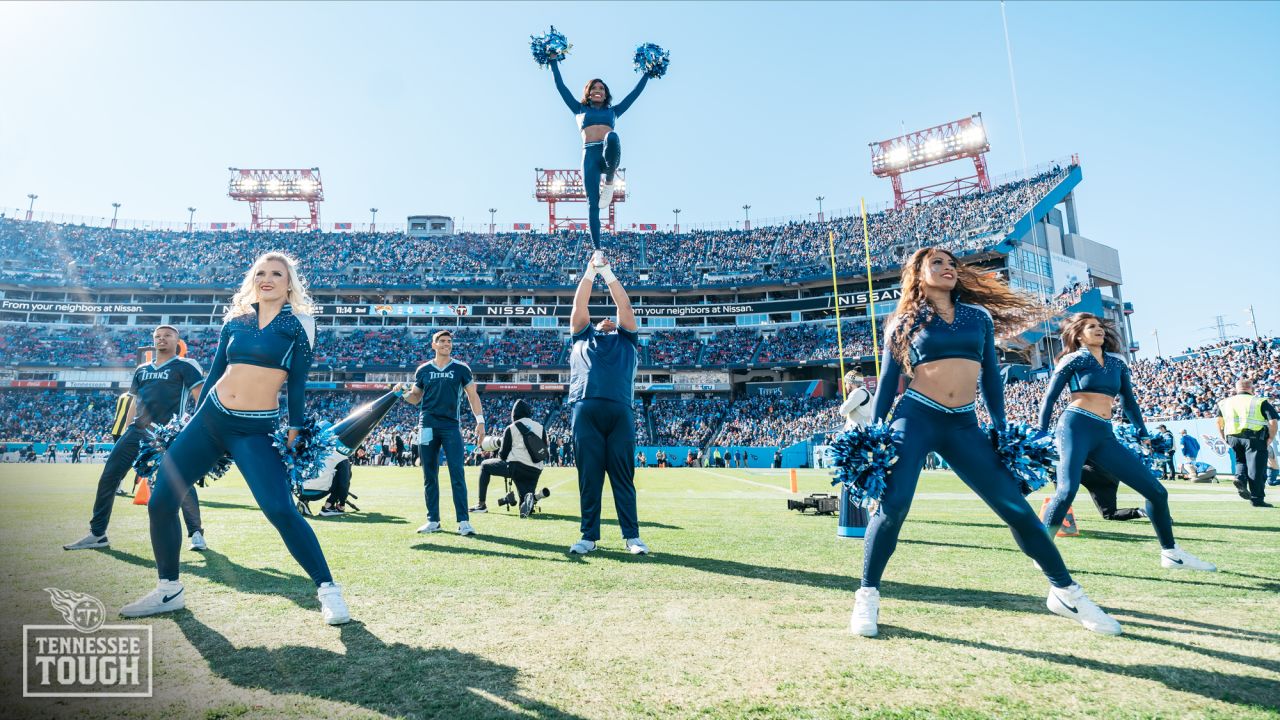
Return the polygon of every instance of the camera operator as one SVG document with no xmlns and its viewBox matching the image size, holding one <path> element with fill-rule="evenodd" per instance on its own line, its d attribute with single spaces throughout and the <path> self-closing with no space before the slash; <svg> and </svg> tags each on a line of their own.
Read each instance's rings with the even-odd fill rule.
<svg viewBox="0 0 1280 720">
<path fill-rule="evenodd" d="M 495 475 L 512 479 L 515 483 L 520 501 L 520 516 L 524 518 L 530 515 L 536 501 L 535 491 L 547 456 L 543 425 L 532 419 L 531 405 L 519 399 L 513 405 L 511 414 L 512 422 L 505 428 L 500 440 L 492 436 L 485 438 L 483 442 L 489 450 L 497 451 L 498 457 L 488 459 L 480 463 L 479 495 L 477 504 L 468 511 L 474 513 L 487 513 L 486 498 L 490 478 Z"/>
</svg>

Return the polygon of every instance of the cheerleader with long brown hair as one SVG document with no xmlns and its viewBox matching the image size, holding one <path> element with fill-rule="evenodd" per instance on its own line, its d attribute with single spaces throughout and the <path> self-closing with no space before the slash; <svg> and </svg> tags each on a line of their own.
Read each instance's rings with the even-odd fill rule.
<svg viewBox="0 0 1280 720">
<path fill-rule="evenodd" d="M 1152 523 L 1161 547 L 1161 563 L 1164 568 L 1215 571 L 1215 566 L 1180 549 L 1175 542 L 1167 491 L 1135 454 L 1120 444 L 1114 436 L 1111 420 L 1114 398 L 1119 397 L 1126 415 L 1142 438 L 1148 435 L 1133 388 L 1129 368 L 1122 354 L 1119 335 L 1106 320 L 1089 313 L 1077 313 L 1063 324 L 1061 336 L 1064 349 L 1059 356 L 1040 410 L 1039 423 L 1041 431 L 1048 431 L 1057 401 L 1064 389 L 1069 389 L 1071 402 L 1058 421 L 1056 437 L 1060 452 L 1056 490 L 1046 509 L 1045 524 L 1051 538 L 1055 535 L 1081 484 L 1083 467 L 1086 461 L 1121 480 L 1146 498 L 1145 513 Z"/>
<path fill-rule="evenodd" d="M 1023 498 L 1016 480 L 1001 463 L 985 432 L 979 426 L 974 408 L 979 383 L 987 409 L 997 427 L 1005 425 L 1003 386 L 995 343 L 996 334 L 1014 332 L 1042 310 L 1037 303 L 1010 290 L 1003 282 L 959 264 L 950 251 L 924 247 L 913 254 L 902 274 L 902 298 L 887 331 L 873 419 L 886 420 L 904 378 L 907 386 L 890 419 L 897 460 L 888 474 L 884 491 L 866 532 L 862 577 L 851 620 L 852 632 L 869 637 L 878 634 L 879 584 L 909 510 L 924 460 L 932 451 L 940 454 L 963 480 L 1009 526 L 1023 552 L 1035 560 L 1050 581 L 1047 608 L 1096 632 L 1114 635 L 1121 633 L 1119 624 L 1091 601 L 1073 580 L 1035 512 Z"/>
</svg>

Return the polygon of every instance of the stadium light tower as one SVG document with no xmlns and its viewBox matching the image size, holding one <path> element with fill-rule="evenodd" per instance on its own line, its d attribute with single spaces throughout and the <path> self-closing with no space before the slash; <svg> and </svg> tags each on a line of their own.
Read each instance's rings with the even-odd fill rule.
<svg viewBox="0 0 1280 720">
<path fill-rule="evenodd" d="M 117 202 L 111 203 L 113 210 L 113 216 L 111 221 L 110 228 L 114 230 L 117 226 L 117 222 L 118 210 L 121 206 L 121 203 Z"/>
<path fill-rule="evenodd" d="M 751 228 L 749 216 L 749 211 L 752 207 L 748 204 L 744 204 L 742 208 L 744 211 L 744 224 L 743 229 L 749 231 Z"/>
<path fill-rule="evenodd" d="M 496 208 L 489 208 L 489 210 L 491 217 L 489 229 L 489 233 L 492 237 L 495 233 L 495 220 Z"/>
<path fill-rule="evenodd" d="M 972 116 L 886 140 L 870 143 L 873 174 L 878 177 L 890 177 L 893 186 L 896 208 L 900 209 L 911 203 L 948 195 L 959 196 L 975 192 L 989 191 L 991 187 L 985 157 L 990 148 L 981 113 Z M 901 178 L 906 173 L 963 159 L 971 159 L 975 168 L 975 175 L 904 191 Z"/>
<path fill-rule="evenodd" d="M 823 208 L 822 203 L 825 198 L 820 195 L 815 198 L 818 204 L 818 222 L 823 222 L 824 220 Z"/>
<path fill-rule="evenodd" d="M 376 232 L 376 213 L 378 212 L 378 208 L 374 207 L 370 207 L 371 217 L 370 232 Z"/>
<path fill-rule="evenodd" d="M 188 207 L 189 217 L 187 228 L 187 233 L 192 233 L 194 212 L 198 209 L 194 207 Z"/>
<path fill-rule="evenodd" d="M 557 216 L 556 203 L 572 202 L 585 204 L 587 200 L 581 169 L 551 169 L 535 168 L 535 200 L 548 203 L 548 233 L 561 229 L 582 229 L 586 227 L 587 218 L 576 218 Z M 613 233 L 616 223 L 616 215 L 615 204 L 625 201 L 629 195 L 625 177 L 625 169 L 620 168 L 616 171 L 614 196 L 607 201 L 607 218 L 602 218 L 602 229 Z"/>
<path fill-rule="evenodd" d="M 39 196 L 35 194 L 28 194 L 27 196 L 30 201 L 28 210 L 25 217 L 26 221 L 31 221 L 33 216 L 33 212 L 34 202 Z"/>
<path fill-rule="evenodd" d="M 251 210 L 251 230 L 273 230 L 282 229 L 299 230 L 319 228 L 319 203 L 324 200 L 324 191 L 318 168 L 300 169 L 250 169 L 228 168 L 232 173 L 229 183 L 229 196 L 235 200 L 249 202 Z M 307 202 L 310 218 L 293 216 L 269 217 L 263 215 L 263 202 Z"/>
<path fill-rule="evenodd" d="M 674 233 L 678 235 L 680 231 L 679 220 L 679 216 L 681 209 L 677 208 L 673 209 L 674 217 L 675 215 Z"/>
</svg>

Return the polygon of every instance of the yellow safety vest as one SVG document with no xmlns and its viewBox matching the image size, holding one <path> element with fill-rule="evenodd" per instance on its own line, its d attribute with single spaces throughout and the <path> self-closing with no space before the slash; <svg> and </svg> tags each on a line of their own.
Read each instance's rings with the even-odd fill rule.
<svg viewBox="0 0 1280 720">
<path fill-rule="evenodd" d="M 1256 431 L 1261 431 L 1266 427 L 1267 423 L 1262 411 L 1262 404 L 1265 399 L 1249 394 L 1239 394 L 1218 401 L 1218 406 L 1224 422 L 1224 435 L 1239 435 L 1245 432 Z"/>
<path fill-rule="evenodd" d="M 126 393 L 119 396 L 116 403 L 115 416 L 111 431 L 112 436 L 118 439 L 125 431 L 132 416 L 133 407 L 135 400 L 131 394 Z"/>
</svg>

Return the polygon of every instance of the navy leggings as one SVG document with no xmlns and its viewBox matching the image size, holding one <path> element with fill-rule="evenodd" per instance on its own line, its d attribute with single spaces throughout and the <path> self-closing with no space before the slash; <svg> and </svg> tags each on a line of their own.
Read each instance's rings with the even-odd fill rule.
<svg viewBox="0 0 1280 720">
<path fill-rule="evenodd" d="M 639 538 L 639 526 L 634 478 L 635 432 L 632 405 L 599 398 L 589 398 L 575 402 L 572 412 L 572 431 L 580 494 L 582 539 L 594 541 L 600 540 L 600 522 L 604 476 L 608 474 L 623 539 Z"/>
<path fill-rule="evenodd" d="M 1055 494 L 1051 497 L 1045 516 L 1045 524 L 1051 535 L 1056 534 L 1081 484 L 1082 470 L 1086 461 L 1114 476 L 1145 497 L 1147 513 L 1163 549 L 1171 549 L 1175 545 L 1167 491 L 1136 456 L 1117 441 L 1114 435 L 1111 422 L 1094 414 L 1070 406 L 1061 416 L 1057 429 L 1057 437 L 1060 453 Z"/>
<path fill-rule="evenodd" d="M 420 429 L 420 451 L 424 480 L 424 497 L 430 522 L 440 522 L 439 463 L 440 450 L 444 451 L 449 472 L 455 514 L 458 522 L 469 521 L 464 462 L 464 449 L 459 425 Z"/>
<path fill-rule="evenodd" d="M 207 473 L 224 454 L 230 454 L 263 512 L 282 537 L 290 553 L 317 585 L 333 580 L 313 529 L 298 512 L 291 493 L 290 480 L 280 455 L 273 445 L 271 435 L 277 427 L 278 411 L 241 411 L 224 409 L 218 401 L 212 391 L 164 455 L 148 506 L 151 539 L 160 580 L 177 580 L 179 576 L 178 562 L 181 539 L 177 508 L 192 486 Z"/>
<path fill-rule="evenodd" d="M 602 249 L 600 238 L 600 209 L 602 205 L 608 206 L 608 199 L 602 203 L 600 196 L 600 182 L 602 173 L 607 183 L 611 182 L 620 163 L 621 151 L 620 140 L 616 132 L 610 132 L 603 141 L 584 144 L 582 165 L 583 183 L 589 206 L 589 225 L 593 248 Z"/>
<path fill-rule="evenodd" d="M 980 428 L 972 404 L 963 408 L 948 409 L 909 389 L 895 408 L 891 425 L 893 440 L 898 450 L 898 457 L 887 478 L 885 492 L 867 528 L 861 586 L 878 588 L 885 567 L 895 549 L 900 529 L 907 516 L 926 456 L 931 452 L 938 452 L 957 474 L 1010 528 L 1021 550 L 1037 562 L 1053 586 L 1066 588 L 1073 582 L 1061 556 L 1034 511 L 1020 493 L 1017 482 L 1000 462 L 988 437 Z"/>
</svg>

